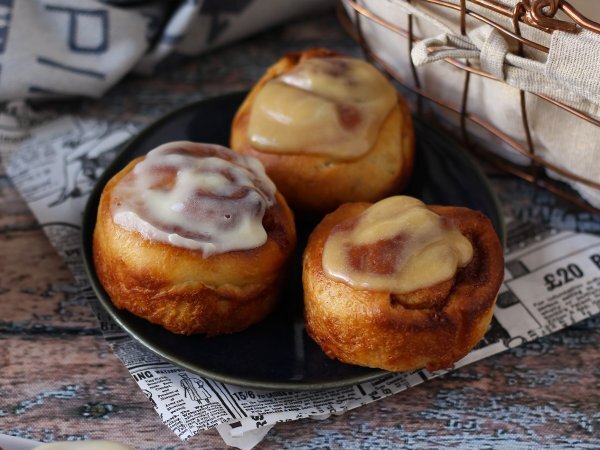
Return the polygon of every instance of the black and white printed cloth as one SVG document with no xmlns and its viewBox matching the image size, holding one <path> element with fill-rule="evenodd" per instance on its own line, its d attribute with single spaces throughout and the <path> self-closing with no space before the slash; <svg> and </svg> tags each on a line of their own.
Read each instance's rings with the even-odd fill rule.
<svg viewBox="0 0 600 450">
<path fill-rule="evenodd" d="M 182 58 L 196 55 L 297 16 L 331 6 L 332 0 L 172 0 L 168 1 L 148 0 L 0 0 L 0 101 L 27 98 L 76 96 L 99 97 L 129 72 L 149 74 L 162 66 L 169 65 Z"/>
</svg>

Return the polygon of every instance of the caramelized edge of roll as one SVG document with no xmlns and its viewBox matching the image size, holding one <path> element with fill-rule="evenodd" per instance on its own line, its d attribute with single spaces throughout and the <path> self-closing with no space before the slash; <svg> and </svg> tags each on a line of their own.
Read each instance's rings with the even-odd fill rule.
<svg viewBox="0 0 600 450">
<path fill-rule="evenodd" d="M 311 200 L 288 186 L 285 167 L 280 174 L 277 169 L 281 163 L 289 168 L 305 164 L 309 161 L 321 170 L 330 172 L 337 171 L 340 176 L 347 170 L 373 156 L 376 150 L 386 145 L 382 138 L 384 129 L 395 129 L 397 121 L 401 120 L 400 138 L 401 144 L 398 150 L 401 160 L 400 171 L 386 186 L 382 186 L 376 198 L 382 198 L 404 189 L 410 180 L 414 165 L 415 138 L 411 114 L 406 100 L 397 94 L 397 104 L 392 109 L 381 126 L 379 135 L 375 143 L 367 153 L 354 160 L 336 161 L 329 157 L 315 154 L 280 154 L 260 151 L 252 146 L 247 132 L 250 114 L 255 98 L 265 84 L 272 79 L 290 71 L 302 61 L 313 58 L 346 56 L 338 52 L 323 48 L 315 48 L 286 54 L 270 67 L 252 88 L 238 109 L 232 122 L 230 141 L 230 147 L 235 151 L 258 158 L 262 161 L 269 175 L 286 195 L 288 202 L 298 208 L 326 212 L 330 211 L 337 206 L 348 201 L 348 199 L 337 199 L 331 204 L 311 204 Z"/>
<path fill-rule="evenodd" d="M 303 281 L 305 289 L 305 311 L 307 332 L 321 347 L 327 355 L 345 362 L 396 371 L 412 370 L 424 367 L 431 371 L 447 368 L 464 356 L 476 345 L 486 332 L 492 317 L 495 301 L 504 275 L 503 250 L 489 219 L 482 213 L 461 207 L 427 206 L 434 212 L 449 219 L 472 242 L 474 254 L 470 263 L 458 270 L 452 280 L 402 295 L 386 292 L 357 289 L 327 276 L 322 268 L 322 255 L 325 242 L 332 228 L 339 222 L 357 215 L 369 207 L 370 203 L 344 204 L 324 219 L 311 234 L 303 259 Z M 414 307 L 402 300 L 407 295 L 433 301 Z M 445 300 L 438 298 L 446 292 Z"/>
<path fill-rule="evenodd" d="M 205 333 L 210 336 L 240 331 L 265 317 L 272 309 L 277 299 L 287 272 L 289 259 L 293 255 L 296 243 L 296 233 L 293 214 L 282 195 L 277 191 L 274 205 L 267 209 L 263 221 L 267 235 L 266 243 L 254 249 L 239 250 L 203 257 L 202 251 L 175 246 L 167 243 L 147 239 L 138 231 L 126 229 L 114 222 L 110 206 L 112 189 L 144 157 L 140 157 L 131 162 L 108 182 L 101 196 L 93 239 L 93 254 L 97 275 L 116 308 L 127 310 L 174 333 L 183 334 Z"/>
</svg>

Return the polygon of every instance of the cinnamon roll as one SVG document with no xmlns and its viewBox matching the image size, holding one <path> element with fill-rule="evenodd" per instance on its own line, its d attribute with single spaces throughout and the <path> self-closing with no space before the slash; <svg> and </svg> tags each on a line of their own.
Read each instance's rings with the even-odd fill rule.
<svg viewBox="0 0 600 450">
<path fill-rule="evenodd" d="M 262 161 L 267 172 L 293 208 L 316 212 L 330 211 L 342 203 L 356 201 L 376 201 L 401 189 L 407 182 L 412 171 L 414 154 L 414 135 L 410 113 L 405 100 L 401 98 L 384 75 L 367 62 L 346 57 L 323 48 L 288 54 L 271 67 L 252 89 L 234 117 L 231 134 L 231 147 L 235 151 L 256 157 Z"/>
<path fill-rule="evenodd" d="M 222 146 L 186 142 L 173 142 L 156 148 L 143 157 L 134 160 L 108 182 L 101 195 L 93 241 L 93 254 L 97 275 L 114 304 L 176 333 L 183 334 L 203 333 L 215 335 L 240 331 L 264 318 L 274 306 L 283 280 L 286 266 L 295 246 L 296 237 L 293 214 L 257 159 L 240 155 Z"/>
<path fill-rule="evenodd" d="M 501 245 L 490 221 L 483 214 L 463 207 L 429 206 L 411 197 L 395 196 L 374 204 L 364 203 L 345 204 L 324 218 L 310 236 L 303 258 L 303 278 L 306 325 L 307 332 L 321 347 L 326 354 L 343 362 L 393 371 L 405 371 L 424 368 L 435 370 L 447 368 L 468 353 L 484 335 L 491 321 L 495 301 L 503 276 L 503 254 Z"/>
</svg>

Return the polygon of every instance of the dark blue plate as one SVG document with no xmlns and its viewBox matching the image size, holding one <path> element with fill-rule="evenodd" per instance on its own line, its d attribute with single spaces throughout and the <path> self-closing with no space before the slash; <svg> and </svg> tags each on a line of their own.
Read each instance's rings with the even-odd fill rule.
<svg viewBox="0 0 600 450">
<path fill-rule="evenodd" d="M 198 374 L 223 382 L 257 388 L 295 390 L 321 389 L 358 383 L 378 377 L 386 372 L 341 363 L 328 358 L 306 334 L 303 324 L 300 256 L 305 242 L 315 223 L 298 217 L 299 246 L 293 272 L 278 307 L 267 319 L 243 332 L 231 335 L 207 338 L 200 335 L 186 336 L 173 334 L 126 311 L 116 309 L 96 276 L 92 255 L 92 237 L 100 194 L 106 182 L 131 160 L 166 142 L 180 140 L 207 142 L 228 145 L 231 120 L 246 93 L 236 93 L 194 103 L 168 114 L 147 128 L 125 146 L 119 155 L 102 176 L 90 197 L 83 217 L 83 254 L 90 283 L 103 306 L 119 325 L 142 344 L 168 361 Z M 459 205 L 482 211 L 491 219 L 499 235 L 503 238 L 503 224 L 499 204 L 483 174 L 474 162 L 454 140 L 432 129 L 419 120 L 415 120 L 417 143 L 416 167 L 407 193 L 432 204 Z"/>
</svg>

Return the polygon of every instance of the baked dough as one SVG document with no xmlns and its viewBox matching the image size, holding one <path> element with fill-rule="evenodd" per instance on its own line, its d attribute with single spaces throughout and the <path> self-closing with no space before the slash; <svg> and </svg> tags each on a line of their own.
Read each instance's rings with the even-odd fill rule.
<svg viewBox="0 0 600 450">
<path fill-rule="evenodd" d="M 277 192 L 257 160 L 243 157 L 224 147 L 186 142 L 176 142 L 161 146 L 147 156 L 134 160 L 108 182 L 101 196 L 93 240 L 93 253 L 96 272 L 104 288 L 117 308 L 125 309 L 172 332 L 182 334 L 202 333 L 216 335 L 240 331 L 264 318 L 276 303 L 285 275 L 287 263 L 295 248 L 296 236 L 293 215 L 282 195 Z M 183 171 L 190 177 L 187 185 L 181 180 Z"/>
<path fill-rule="evenodd" d="M 292 208 L 304 211 L 321 213 L 331 211 L 344 202 L 363 201 L 376 201 L 402 189 L 408 182 L 413 168 L 414 152 L 414 134 L 410 112 L 406 102 L 385 79 L 383 88 L 391 90 L 391 108 L 376 131 L 373 144 L 363 154 L 354 157 L 346 155 L 341 159 L 323 153 L 327 149 L 314 153 L 305 148 L 282 152 L 257 148 L 251 141 L 249 129 L 257 98 L 271 80 L 278 80 L 292 73 L 303 63 L 314 58 L 325 59 L 341 58 L 339 54 L 325 49 L 315 49 L 297 53 L 290 53 L 271 66 L 250 92 L 238 110 L 232 124 L 230 148 L 238 152 L 255 157 L 262 161 L 268 174 L 286 198 Z M 308 129 L 303 135 L 316 134 L 320 120 L 316 120 L 315 129 Z M 337 80 L 344 81 L 343 75 L 330 78 L 332 86 Z M 290 110 L 297 108 L 299 102 L 290 102 Z M 346 105 L 338 97 L 338 105 Z M 285 138 L 285 126 L 280 133 Z M 361 62 L 361 69 L 368 63 Z M 343 142 L 352 143 L 352 139 Z M 384 76 L 376 72 L 377 76 Z"/>
<path fill-rule="evenodd" d="M 486 332 L 491 320 L 496 297 L 503 277 L 503 254 L 501 245 L 489 220 L 481 213 L 463 207 L 427 206 L 430 211 L 440 216 L 444 226 L 456 227 L 472 246 L 472 257 L 464 267 L 458 267 L 452 278 L 409 292 L 398 293 L 353 286 L 342 280 L 333 278 L 323 267 L 323 249 L 338 224 L 349 224 L 370 207 L 370 203 L 354 203 L 344 205 L 325 217 L 310 236 L 303 258 L 303 279 L 306 326 L 307 331 L 328 356 L 346 363 L 394 371 L 407 371 L 422 368 L 437 370 L 451 367 L 453 363 L 463 357 L 476 345 Z M 370 264 L 380 267 L 390 253 L 377 254 L 377 244 L 365 248 L 364 257 L 370 259 Z M 434 263 L 429 271 L 437 270 Z"/>
</svg>

